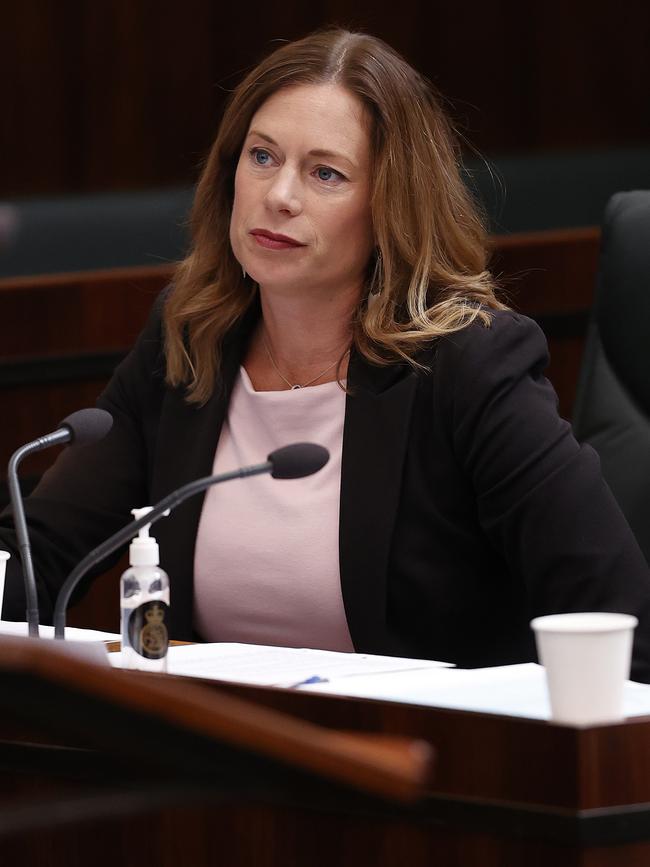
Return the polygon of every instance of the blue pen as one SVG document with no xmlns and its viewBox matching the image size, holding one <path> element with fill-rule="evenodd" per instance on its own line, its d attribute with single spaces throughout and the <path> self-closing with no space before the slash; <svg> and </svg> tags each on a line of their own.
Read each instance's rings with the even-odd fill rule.
<svg viewBox="0 0 650 867">
<path fill-rule="evenodd" d="M 308 678 L 293 684 L 288 688 L 297 688 L 304 685 L 314 684 L 321 683 L 325 683 L 329 682 L 329 679 L 315 675 Z"/>
</svg>

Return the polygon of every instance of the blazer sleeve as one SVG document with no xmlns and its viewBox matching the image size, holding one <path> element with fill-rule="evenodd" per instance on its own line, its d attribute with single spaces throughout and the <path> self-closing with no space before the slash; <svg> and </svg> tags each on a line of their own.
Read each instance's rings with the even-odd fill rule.
<svg viewBox="0 0 650 867">
<path fill-rule="evenodd" d="M 58 591 L 68 574 L 87 553 L 130 520 L 130 508 L 148 504 L 149 479 L 155 445 L 160 403 L 164 386 L 164 363 L 161 347 L 160 305 L 158 303 L 132 351 L 118 367 L 104 392 L 99 397 L 97 405 L 113 414 L 113 425 L 108 435 L 99 443 L 64 450 L 24 504 L 29 530 L 41 612 L 41 622 L 49 622 Z M 8 564 L 2 615 L 5 619 L 25 620 L 25 599 L 21 569 L 11 513 L 7 508 L 0 519 L 0 546 L 11 551 L 13 555 Z"/>
<path fill-rule="evenodd" d="M 502 553 L 512 573 L 525 582 L 531 617 L 551 613 L 595 610 L 633 613 L 640 619 L 635 638 L 633 677 L 650 682 L 650 575 L 648 566 L 618 506 L 601 475 L 599 459 L 591 447 L 576 443 L 569 424 L 558 416 L 556 394 L 543 373 L 549 359 L 545 338 L 535 322 L 511 312 L 494 313 L 491 328 L 477 324 L 448 339 L 441 372 L 453 386 L 443 389 L 454 452 L 474 488 L 480 524 L 491 543 Z"/>
</svg>

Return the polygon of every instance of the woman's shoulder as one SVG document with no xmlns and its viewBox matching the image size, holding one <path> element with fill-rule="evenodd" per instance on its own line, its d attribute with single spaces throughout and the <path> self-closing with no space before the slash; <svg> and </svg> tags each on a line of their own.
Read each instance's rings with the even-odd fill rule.
<svg viewBox="0 0 650 867">
<path fill-rule="evenodd" d="M 436 355 L 441 353 L 457 356 L 467 353 L 493 352 L 508 347 L 514 348 L 520 345 L 528 345 L 531 341 L 535 344 L 546 343 L 542 330 L 534 320 L 511 309 L 497 310 L 482 308 L 482 312 L 487 315 L 487 321 L 478 317 L 469 325 L 439 338 L 435 347 Z"/>
<path fill-rule="evenodd" d="M 548 365 L 548 348 L 545 336 L 537 323 L 528 317 L 511 310 L 486 310 L 488 321 L 478 318 L 466 327 L 437 339 L 431 351 L 430 369 L 434 375 L 450 377 L 455 381 L 466 381 L 468 377 L 472 379 L 496 379 L 514 375 L 523 371 L 541 372 Z"/>
<path fill-rule="evenodd" d="M 540 400 L 557 412 L 557 397 L 545 373 L 549 360 L 546 338 L 538 324 L 528 317 L 511 310 L 486 310 L 489 316 L 488 323 L 479 318 L 466 327 L 436 339 L 428 351 L 417 357 L 422 366 L 416 375 L 420 382 L 420 393 L 428 400 L 433 400 L 439 418 L 448 420 L 473 417 L 485 406 L 502 406 L 514 399 L 519 407 L 525 407 Z"/>
</svg>

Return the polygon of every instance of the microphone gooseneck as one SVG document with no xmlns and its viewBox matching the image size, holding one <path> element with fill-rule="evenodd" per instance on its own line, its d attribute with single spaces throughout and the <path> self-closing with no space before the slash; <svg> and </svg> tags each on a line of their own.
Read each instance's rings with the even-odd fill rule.
<svg viewBox="0 0 650 867">
<path fill-rule="evenodd" d="M 82 577 L 93 567 L 131 539 L 144 525 L 151 525 L 186 499 L 216 484 L 234 479 L 269 473 L 275 478 L 286 479 L 308 476 L 320 470 L 329 460 L 329 452 L 323 446 L 307 443 L 299 443 L 283 447 L 271 453 L 265 462 L 216 475 L 201 478 L 188 483 L 165 497 L 144 516 L 129 523 L 90 552 L 75 568 L 67 578 L 58 595 L 54 612 L 54 622 L 55 638 L 64 639 L 65 633 L 66 610 L 71 596 Z"/>
<path fill-rule="evenodd" d="M 7 473 L 8 484 L 22 566 L 26 600 L 26 618 L 28 625 L 28 634 L 32 637 L 39 637 L 39 619 L 38 598 L 32 560 L 29 536 L 25 518 L 22 496 L 18 476 L 18 467 L 25 456 L 55 445 L 71 444 L 82 445 L 99 440 L 109 431 L 113 421 L 112 416 L 105 410 L 91 408 L 78 411 L 65 418 L 55 431 L 24 445 L 14 452 L 9 461 Z"/>
</svg>

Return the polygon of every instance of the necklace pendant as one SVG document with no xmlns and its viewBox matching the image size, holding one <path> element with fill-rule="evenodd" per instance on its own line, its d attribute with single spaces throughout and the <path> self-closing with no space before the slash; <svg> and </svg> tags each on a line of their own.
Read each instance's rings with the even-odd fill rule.
<svg viewBox="0 0 650 867">
<path fill-rule="evenodd" d="M 291 386 L 291 390 L 295 390 L 300 389 L 303 387 L 299 384 L 295 384 Z"/>
</svg>

